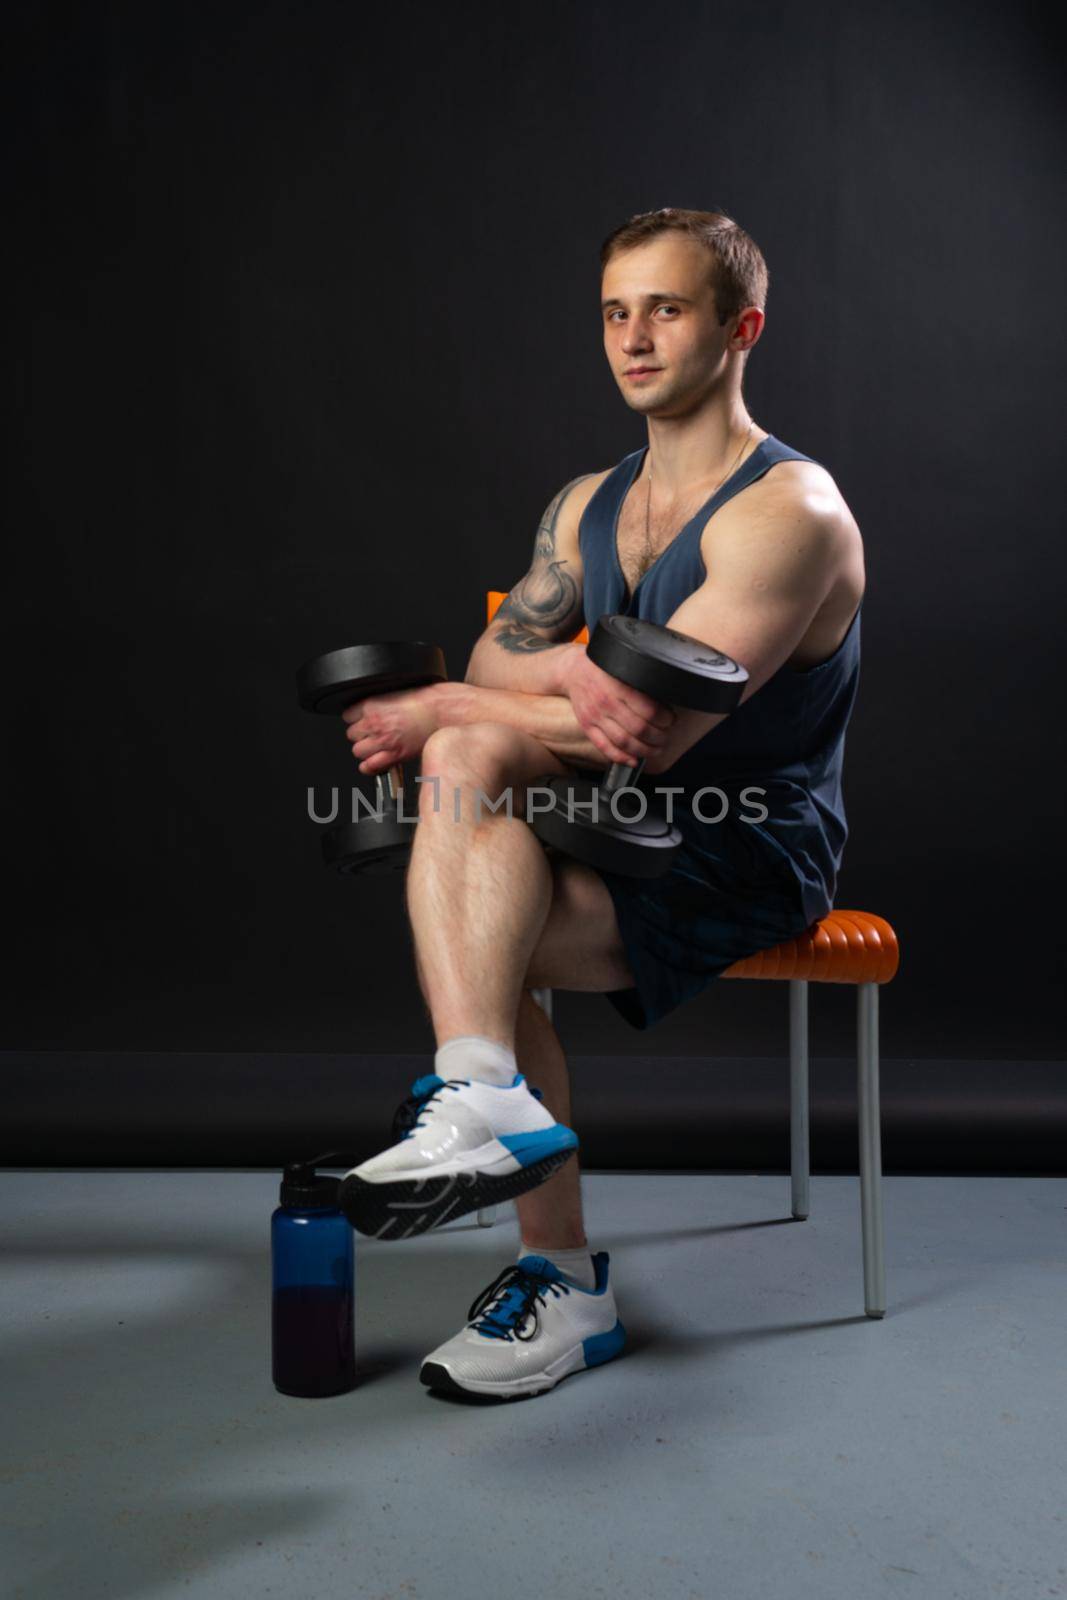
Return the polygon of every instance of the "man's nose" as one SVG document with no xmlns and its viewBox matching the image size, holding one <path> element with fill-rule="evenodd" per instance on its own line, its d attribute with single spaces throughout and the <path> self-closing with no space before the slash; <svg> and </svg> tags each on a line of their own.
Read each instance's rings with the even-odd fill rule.
<svg viewBox="0 0 1067 1600">
<path fill-rule="evenodd" d="M 628 322 L 622 343 L 622 349 L 628 354 L 638 350 L 644 350 L 648 348 L 651 342 L 648 325 L 642 318 L 636 318 Z"/>
</svg>

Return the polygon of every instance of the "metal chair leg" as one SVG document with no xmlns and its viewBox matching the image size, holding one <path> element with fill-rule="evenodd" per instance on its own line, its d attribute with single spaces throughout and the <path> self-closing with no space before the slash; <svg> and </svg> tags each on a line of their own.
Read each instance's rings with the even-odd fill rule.
<svg viewBox="0 0 1067 1600">
<path fill-rule="evenodd" d="M 552 1013 L 552 992 L 550 988 L 542 988 L 529 991 L 534 999 L 551 1021 Z M 480 1227 L 491 1227 L 494 1223 L 497 1209 L 494 1205 L 479 1209 L 477 1213 L 477 1222 Z"/>
<path fill-rule="evenodd" d="M 869 1317 L 879 1319 L 885 1315 L 886 1300 L 882 1198 L 881 1133 L 879 1071 L 878 984 L 871 982 L 859 985 L 857 1000 L 857 1036 L 859 1127 L 859 1150 L 865 1310 Z"/>
<path fill-rule="evenodd" d="M 542 988 L 529 991 L 533 998 L 545 1013 L 550 1021 L 552 1017 L 552 992 L 550 988 Z"/>
<path fill-rule="evenodd" d="M 807 980 L 789 980 L 790 1090 L 791 1204 L 793 1218 L 802 1220 L 808 1218 L 810 1205 L 809 1060 L 808 986 Z"/>
</svg>

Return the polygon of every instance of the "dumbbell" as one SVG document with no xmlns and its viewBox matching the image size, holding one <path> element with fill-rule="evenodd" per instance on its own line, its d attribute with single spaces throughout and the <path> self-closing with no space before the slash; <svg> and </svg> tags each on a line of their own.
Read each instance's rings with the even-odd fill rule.
<svg viewBox="0 0 1067 1600">
<path fill-rule="evenodd" d="M 299 703 L 307 711 L 337 716 L 354 702 L 379 694 L 413 689 L 448 679 L 443 651 L 435 645 L 417 641 L 405 643 L 375 643 L 333 650 L 305 662 L 296 673 Z M 341 873 L 369 872 L 374 873 L 402 870 L 408 862 L 415 819 L 402 816 L 403 768 L 399 764 L 375 776 L 376 795 L 373 813 L 327 831 L 321 836 L 324 862 Z"/>
<path fill-rule="evenodd" d="M 611 803 L 619 791 L 635 784 L 646 763 L 641 759 L 634 768 L 622 762 L 613 764 L 603 778 L 546 777 L 541 784 L 553 791 L 553 807 L 533 814 L 531 828 L 543 842 L 598 868 L 637 878 L 655 878 L 666 872 L 682 842 L 682 834 L 660 814 L 648 808 L 641 817 L 625 813 L 635 802 L 629 798 Z M 742 696 L 749 677 L 744 667 L 719 651 L 679 631 L 628 616 L 610 615 L 600 618 L 587 649 L 588 658 L 612 676 L 667 706 L 711 713 L 732 711 Z"/>
</svg>

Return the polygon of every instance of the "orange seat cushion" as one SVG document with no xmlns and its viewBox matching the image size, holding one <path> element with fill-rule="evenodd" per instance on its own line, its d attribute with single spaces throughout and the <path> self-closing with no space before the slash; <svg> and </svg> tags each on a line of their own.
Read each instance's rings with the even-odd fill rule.
<svg viewBox="0 0 1067 1600">
<path fill-rule="evenodd" d="M 896 934 L 888 922 L 876 915 L 863 911 L 834 909 L 799 937 L 756 953 L 735 963 L 721 974 L 722 978 L 794 979 L 818 982 L 857 984 L 872 982 L 883 984 L 895 977 L 899 963 L 899 949 Z"/>
<path fill-rule="evenodd" d="M 869 912 L 834 909 L 799 937 L 744 958 L 726 969 L 720 976 L 724 978 L 772 979 L 857 984 L 869 982 L 886 983 L 895 976 L 900 962 L 897 936 L 888 922 Z M 487 595 L 487 623 L 492 621 L 508 592 L 490 590 Z M 588 645 L 588 630 L 583 628 L 574 641 Z"/>
</svg>

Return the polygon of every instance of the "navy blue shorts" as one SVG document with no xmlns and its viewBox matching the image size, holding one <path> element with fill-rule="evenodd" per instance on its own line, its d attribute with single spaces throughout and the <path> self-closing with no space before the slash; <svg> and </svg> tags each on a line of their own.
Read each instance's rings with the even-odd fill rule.
<svg viewBox="0 0 1067 1600">
<path fill-rule="evenodd" d="M 801 882 L 781 848 L 765 840 L 753 825 L 734 819 L 700 828 L 699 844 L 684 831 L 684 841 L 668 872 L 658 879 L 639 880 L 596 869 L 611 893 L 621 936 L 636 986 L 606 995 L 623 1018 L 637 1029 L 647 1029 L 680 1004 L 694 997 L 735 961 L 803 933 L 812 924 L 803 907 Z"/>
</svg>

